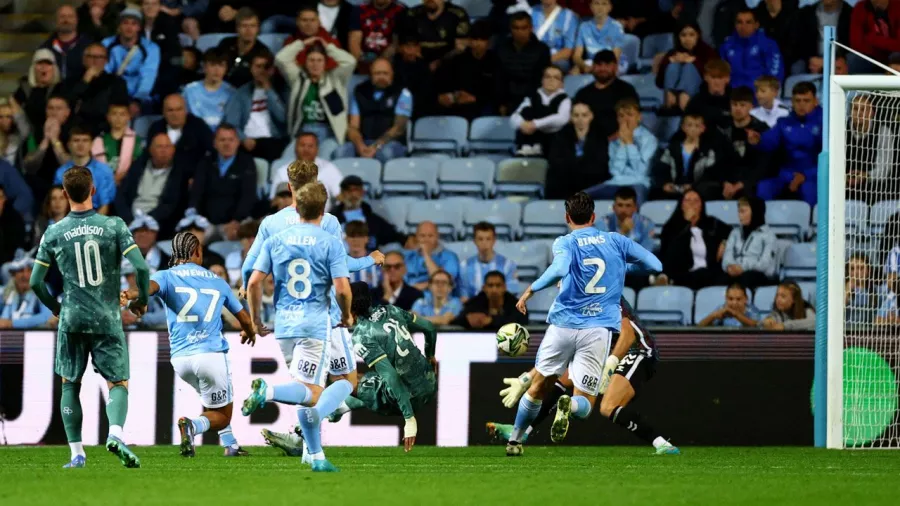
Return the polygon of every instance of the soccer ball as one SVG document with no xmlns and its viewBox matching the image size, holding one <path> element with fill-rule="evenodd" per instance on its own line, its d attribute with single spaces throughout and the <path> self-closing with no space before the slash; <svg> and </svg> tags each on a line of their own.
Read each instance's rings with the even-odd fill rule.
<svg viewBox="0 0 900 506">
<path fill-rule="evenodd" d="M 522 355 L 528 348 L 530 335 L 527 329 L 521 325 L 516 323 L 509 323 L 500 328 L 496 335 L 498 351 L 510 357 L 516 357 Z"/>
</svg>

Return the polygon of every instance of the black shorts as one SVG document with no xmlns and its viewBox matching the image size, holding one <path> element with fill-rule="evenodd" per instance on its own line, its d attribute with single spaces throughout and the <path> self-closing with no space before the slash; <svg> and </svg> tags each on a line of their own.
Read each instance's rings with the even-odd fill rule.
<svg viewBox="0 0 900 506">
<path fill-rule="evenodd" d="M 644 383 L 655 375 L 657 358 L 638 352 L 630 351 L 621 361 L 613 373 L 622 376 L 630 382 L 636 394 Z"/>
</svg>

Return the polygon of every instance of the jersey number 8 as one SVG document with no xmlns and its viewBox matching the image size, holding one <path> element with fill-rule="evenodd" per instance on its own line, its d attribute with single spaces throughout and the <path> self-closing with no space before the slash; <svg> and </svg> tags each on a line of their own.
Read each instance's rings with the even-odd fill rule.
<svg viewBox="0 0 900 506">
<path fill-rule="evenodd" d="M 99 286 L 103 281 L 103 274 L 101 265 L 100 250 L 99 244 L 94 240 L 88 240 L 83 245 L 79 242 L 74 243 L 78 279 L 79 287 L 84 288 L 88 284 L 92 286 Z"/>
<path fill-rule="evenodd" d="M 289 294 L 296 299 L 306 299 L 311 293 L 312 289 L 312 285 L 309 279 L 311 271 L 310 265 L 308 261 L 304 259 L 294 259 L 288 265 L 288 269 L 289 279 L 287 285 L 287 289 Z M 302 286 L 298 289 L 298 284 Z"/>
<path fill-rule="evenodd" d="M 593 265 L 596 266 L 596 272 L 590 280 L 585 286 L 584 291 L 588 294 L 601 294 L 606 293 L 607 288 L 602 286 L 597 286 L 606 270 L 606 264 L 604 260 L 600 258 L 585 258 L 582 265 L 589 266 Z"/>
</svg>

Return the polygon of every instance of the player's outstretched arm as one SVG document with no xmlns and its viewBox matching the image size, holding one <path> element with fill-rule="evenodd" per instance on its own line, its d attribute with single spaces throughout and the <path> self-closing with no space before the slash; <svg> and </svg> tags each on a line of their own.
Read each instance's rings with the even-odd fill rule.
<svg viewBox="0 0 900 506">
<path fill-rule="evenodd" d="M 412 315 L 409 325 L 410 329 L 416 332 L 422 332 L 425 337 L 425 352 L 426 358 L 432 359 L 435 355 L 437 335 L 436 329 L 431 322 L 422 318 Z"/>
<path fill-rule="evenodd" d="M 120 297 L 120 305 L 125 306 L 130 301 L 138 299 L 139 295 L 139 290 L 136 288 L 130 288 L 121 292 Z M 155 281 L 151 279 L 149 285 L 148 296 L 156 295 L 159 292 L 160 288 L 159 284 Z"/>
<path fill-rule="evenodd" d="M 618 236 L 620 241 L 624 241 L 624 248 L 627 264 L 636 264 L 636 267 L 631 267 L 631 270 L 640 269 L 644 272 L 655 273 L 661 272 L 663 268 L 661 261 L 652 253 L 636 242 L 623 236 Z"/>
<path fill-rule="evenodd" d="M 253 270 L 252 274 L 249 279 L 247 290 L 249 313 L 252 323 L 256 328 L 256 334 L 263 336 L 268 335 L 268 330 L 263 324 L 261 318 L 262 290 L 262 285 L 267 275 L 266 273 L 258 270 Z"/>
<path fill-rule="evenodd" d="M 58 316 L 60 312 L 60 304 L 49 292 L 44 282 L 49 267 L 40 262 L 35 262 L 30 281 L 30 286 L 42 304 L 51 310 L 54 316 Z"/>
</svg>

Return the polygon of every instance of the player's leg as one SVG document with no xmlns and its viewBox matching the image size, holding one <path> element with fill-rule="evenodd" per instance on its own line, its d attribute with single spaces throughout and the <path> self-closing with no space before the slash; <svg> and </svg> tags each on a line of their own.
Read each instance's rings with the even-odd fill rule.
<svg viewBox="0 0 900 506">
<path fill-rule="evenodd" d="M 128 409 L 128 381 L 130 373 L 129 355 L 124 332 L 119 332 L 108 334 L 92 334 L 91 358 L 95 368 L 107 382 L 109 389 L 109 395 L 106 407 L 106 412 L 109 423 L 109 433 L 106 444 L 107 450 L 117 456 L 124 466 L 130 468 L 140 468 L 140 460 L 127 446 L 124 442 L 123 429 L 126 421 Z"/>
<path fill-rule="evenodd" d="M 255 379 L 251 384 L 251 394 L 244 402 L 242 408 L 242 415 L 248 416 L 258 409 L 264 407 L 267 402 L 274 401 L 282 404 L 297 405 L 310 405 L 314 404 L 322 390 L 321 386 L 310 384 L 304 381 L 303 377 L 308 376 L 311 370 L 314 374 L 324 367 L 320 363 L 303 356 L 303 343 L 308 340 L 300 337 L 290 339 L 279 339 L 279 344 L 286 360 L 290 359 L 289 370 L 293 381 L 284 384 L 270 385 L 260 378 Z M 286 351 L 288 347 L 292 351 Z"/>
<path fill-rule="evenodd" d="M 331 384 L 341 380 L 347 380 L 351 385 L 351 393 L 356 390 L 358 383 L 358 379 L 355 355 L 353 351 L 352 340 L 350 332 L 345 328 L 339 328 L 332 329 L 329 341 L 329 377 L 328 379 Z M 345 403 L 341 403 L 335 411 L 337 417 L 335 421 L 339 420 L 341 415 L 353 409 Z M 327 415 L 330 419 L 332 414 Z"/>
<path fill-rule="evenodd" d="M 303 407 L 298 410 L 298 416 L 311 461 L 313 471 L 333 472 L 338 470 L 331 463 L 327 461 L 321 444 L 321 421 L 337 408 L 353 390 L 352 386 L 348 380 L 339 380 L 322 390 L 326 377 L 325 365 L 328 353 L 326 340 L 308 338 L 302 340 L 295 349 L 295 375 L 314 392 L 314 397 L 307 405 L 314 404 L 310 407 Z M 317 363 L 318 367 L 306 366 L 311 363 Z"/>
<path fill-rule="evenodd" d="M 585 419 L 590 415 L 599 392 L 599 385 L 606 357 L 608 354 L 611 342 L 611 332 L 605 328 L 590 328 L 575 331 L 574 343 L 575 351 L 569 370 L 569 375 L 574 387 L 574 395 L 570 397 L 566 395 L 561 396 L 557 403 L 557 410 L 551 430 L 551 440 L 555 442 L 561 442 L 567 434 L 570 417 Z"/>
<path fill-rule="evenodd" d="M 81 380 L 86 369 L 87 365 L 89 349 L 85 344 L 85 338 L 83 334 L 70 333 L 60 330 L 57 337 L 57 346 L 54 370 L 62 379 L 60 408 L 65 431 L 71 452 L 71 460 L 63 468 L 77 468 L 84 467 L 86 463 L 86 455 L 83 448 L 82 437 L 82 430 L 83 414 L 80 400 Z"/>
<path fill-rule="evenodd" d="M 556 408 L 557 401 L 562 396 L 572 389 L 572 384 L 568 377 L 568 370 L 563 375 L 558 378 L 553 387 L 543 398 L 540 411 L 529 427 L 525 430 L 525 434 L 522 437 L 522 443 L 526 442 L 535 428 L 541 424 Z M 504 442 L 508 442 L 512 434 L 513 424 L 502 424 L 489 421 L 486 425 L 487 431 L 492 439 L 498 439 Z M 535 373 L 534 368 L 528 373 L 533 377 Z"/>
</svg>

